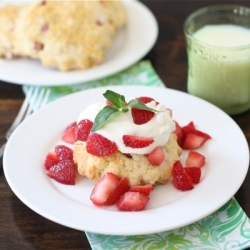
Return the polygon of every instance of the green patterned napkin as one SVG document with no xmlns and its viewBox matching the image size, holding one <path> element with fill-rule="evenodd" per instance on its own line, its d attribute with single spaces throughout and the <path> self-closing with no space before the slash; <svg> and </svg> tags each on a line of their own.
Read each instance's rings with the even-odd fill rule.
<svg viewBox="0 0 250 250">
<path fill-rule="evenodd" d="M 205 218 L 198 221 L 190 225 L 177 229 L 165 232 L 147 235 L 133 236 L 120 236 L 104 235 L 85 232 L 88 239 L 93 250 L 99 250 L 103 249 L 108 250 L 166 250 L 230 250 L 238 250 L 247 248 L 250 244 L 250 220 L 234 198 L 233 198 L 218 210 Z M 50 102 L 62 96 L 79 91 L 103 86 L 124 85 L 134 85 L 155 86 L 164 87 L 164 85 L 157 75 L 149 61 L 142 61 L 121 72 L 106 78 L 89 82 L 68 86 L 63 86 L 45 87 L 51 89 Z M 23 86 L 24 92 L 27 93 L 29 86 Z"/>
</svg>

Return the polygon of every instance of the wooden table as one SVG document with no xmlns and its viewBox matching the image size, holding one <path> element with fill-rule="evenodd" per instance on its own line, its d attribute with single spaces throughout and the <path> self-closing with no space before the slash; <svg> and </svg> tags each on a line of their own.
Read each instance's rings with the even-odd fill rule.
<svg viewBox="0 0 250 250">
<path fill-rule="evenodd" d="M 62 226 L 46 219 L 34 212 L 20 201 L 15 195 L 9 187 L 1 166 L 0 171 L 0 249 L 6 250 L 19 249 L 25 250 L 28 249 L 91 249 L 84 232 L 79 231 Z M 159 36 L 155 45 L 146 57 L 151 61 L 155 69 L 165 84 L 170 88 L 186 91 L 187 65 L 187 61 L 185 45 L 185 41 L 182 28 L 184 20 L 191 12 L 201 7 L 213 4 L 222 3 L 226 1 L 172 1 L 170 0 L 152 1 L 143 1 L 152 11 L 158 20 L 159 28 Z M 23 101 L 24 97 L 21 86 L 0 81 L 0 145 L 5 142 L 5 134 L 8 128 L 15 117 Z M 250 218 L 250 197 L 249 193 L 250 187 L 250 174 L 248 174 L 243 184 L 235 196 L 237 200 L 245 212 Z M 250 146 L 250 111 L 240 115 L 232 116 L 243 131 Z M 231 3 L 244 5 L 250 7 L 250 1 L 227 1 Z M 234 148 L 238 145 L 232 145 Z"/>
</svg>

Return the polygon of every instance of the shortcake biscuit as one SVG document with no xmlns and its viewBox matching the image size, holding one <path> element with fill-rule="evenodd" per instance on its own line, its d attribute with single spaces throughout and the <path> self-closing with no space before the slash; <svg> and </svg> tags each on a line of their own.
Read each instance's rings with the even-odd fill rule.
<svg viewBox="0 0 250 250">
<path fill-rule="evenodd" d="M 165 155 L 165 160 L 158 166 L 151 165 L 147 159 L 147 155 L 131 154 L 131 158 L 120 152 L 119 151 L 113 155 L 101 157 L 95 156 L 90 154 L 86 151 L 86 147 L 84 143 L 77 141 L 74 146 L 74 160 L 77 165 L 79 174 L 88 178 L 96 182 L 107 172 L 111 172 L 120 177 L 127 177 L 129 181 L 130 186 L 148 184 L 156 185 L 157 184 L 165 184 L 172 175 L 172 168 L 174 163 L 178 160 L 182 150 L 179 146 L 177 142 L 176 134 L 171 133 L 170 137 L 166 145 L 162 147 Z"/>
<path fill-rule="evenodd" d="M 13 30 L 14 37 L 13 44 L 15 54 L 41 60 L 44 66 L 56 68 L 63 71 L 78 69 L 86 69 L 94 66 L 102 62 L 105 58 L 106 49 L 111 46 L 113 37 L 117 31 L 125 24 L 126 20 L 125 10 L 122 2 L 105 0 L 99 1 L 78 1 L 69 0 L 65 1 L 38 1 L 25 5 L 19 15 Z"/>
</svg>

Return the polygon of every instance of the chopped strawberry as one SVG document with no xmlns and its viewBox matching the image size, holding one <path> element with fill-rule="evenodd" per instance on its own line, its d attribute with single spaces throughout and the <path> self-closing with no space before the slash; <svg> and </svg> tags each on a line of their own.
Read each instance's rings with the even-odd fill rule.
<svg viewBox="0 0 250 250">
<path fill-rule="evenodd" d="M 62 140 L 69 143 L 73 144 L 75 141 L 75 136 L 76 122 L 71 123 L 67 128 L 66 128 L 62 137 Z"/>
<path fill-rule="evenodd" d="M 105 203 L 105 205 L 112 205 L 116 203 L 122 194 L 123 195 L 127 190 L 128 192 L 129 186 L 129 182 L 127 178 L 126 177 L 122 177 L 119 181 L 117 186 L 116 187 L 113 191 L 109 196 Z"/>
<path fill-rule="evenodd" d="M 182 128 L 184 128 L 185 131 L 185 128 L 194 129 L 196 129 L 193 121 L 190 122 Z"/>
<path fill-rule="evenodd" d="M 177 136 L 177 141 L 179 146 L 182 147 L 183 143 L 183 138 L 184 140 L 182 128 L 178 123 L 179 122 L 174 121 L 175 123 L 175 131 L 172 133 L 175 133 Z"/>
<path fill-rule="evenodd" d="M 134 108 L 132 108 L 131 111 L 132 117 L 135 124 L 140 125 L 144 124 L 151 120 L 155 114 L 155 113 L 151 111 L 145 110 Z"/>
<path fill-rule="evenodd" d="M 173 184 L 178 190 L 185 191 L 193 189 L 193 186 L 191 177 L 187 174 L 180 161 L 176 161 L 174 165 L 173 166 L 172 174 L 173 178 L 172 182 Z"/>
<path fill-rule="evenodd" d="M 200 182 L 201 172 L 201 168 L 197 167 L 186 167 L 185 170 L 187 174 L 191 177 L 193 185 L 194 184 L 198 184 Z"/>
<path fill-rule="evenodd" d="M 193 131 L 187 134 L 184 139 L 182 148 L 185 149 L 193 150 L 198 148 L 202 146 L 210 137 L 208 137 L 203 133 L 197 130 L 193 130 Z"/>
<path fill-rule="evenodd" d="M 73 160 L 73 150 L 70 148 L 64 145 L 57 145 L 55 148 L 55 153 L 61 162 L 61 160 Z"/>
<path fill-rule="evenodd" d="M 151 138 L 144 138 L 136 136 L 128 135 L 123 135 L 123 140 L 124 144 L 128 147 L 135 148 L 143 148 L 148 146 L 154 142 L 155 141 Z"/>
<path fill-rule="evenodd" d="M 58 182 L 64 184 L 70 185 L 74 185 L 75 183 L 75 176 L 76 178 L 75 169 L 75 165 L 73 161 L 71 160 L 62 160 L 57 164 L 52 167 L 48 170 L 47 175 L 51 178 L 55 179 Z"/>
<path fill-rule="evenodd" d="M 87 139 L 91 129 L 93 125 L 93 122 L 87 119 L 83 119 L 85 120 L 82 120 L 77 124 L 75 132 L 75 136 L 76 140 L 83 141 L 85 142 Z"/>
<path fill-rule="evenodd" d="M 98 156 L 104 156 L 111 155 L 117 152 L 118 150 L 117 145 L 113 142 L 109 140 L 101 135 L 96 133 L 90 133 L 86 142 L 86 148 L 87 152 L 93 155 Z"/>
<path fill-rule="evenodd" d="M 145 104 L 151 102 L 151 101 L 155 101 L 153 98 L 145 96 L 142 96 L 135 99 L 139 100 Z M 157 103 L 158 105 L 158 102 Z"/>
<path fill-rule="evenodd" d="M 103 177 L 99 179 L 91 193 L 90 198 L 91 201 L 96 205 L 104 205 L 111 193 L 112 194 L 113 193 L 119 183 L 119 180 L 116 175 L 110 172 L 107 172 Z"/>
<path fill-rule="evenodd" d="M 165 155 L 162 148 L 160 147 L 156 147 L 153 151 L 148 154 L 147 158 L 150 164 L 157 166 L 159 166 L 165 159 Z"/>
<path fill-rule="evenodd" d="M 205 163 L 205 156 L 204 156 L 201 154 L 195 151 L 190 151 L 188 154 L 186 161 L 186 167 L 198 167 L 198 168 L 202 167 Z"/>
<path fill-rule="evenodd" d="M 145 184 L 147 185 L 141 185 L 133 186 L 128 190 L 131 192 L 138 192 L 144 195 L 149 196 L 151 192 L 153 189 L 153 185 L 149 184 Z"/>
<path fill-rule="evenodd" d="M 48 170 L 55 165 L 59 163 L 59 159 L 57 155 L 53 152 L 49 152 L 46 157 L 45 160 L 44 165 L 47 170 Z"/>
<path fill-rule="evenodd" d="M 119 210 L 128 211 L 139 211 L 144 209 L 147 204 L 149 200 L 149 196 L 144 195 L 138 192 L 131 192 L 129 191 L 125 193 L 118 199 L 117 206 Z"/>
</svg>

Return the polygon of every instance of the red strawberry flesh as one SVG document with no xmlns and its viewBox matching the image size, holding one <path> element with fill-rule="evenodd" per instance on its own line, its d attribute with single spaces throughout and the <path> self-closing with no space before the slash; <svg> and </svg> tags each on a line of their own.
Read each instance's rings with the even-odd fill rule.
<svg viewBox="0 0 250 250">
<path fill-rule="evenodd" d="M 160 147 L 156 147 L 153 151 L 148 154 L 147 158 L 150 164 L 157 166 L 159 166 L 165 159 L 165 155 L 162 148 Z"/>
<path fill-rule="evenodd" d="M 45 160 L 44 165 L 47 170 L 48 170 L 55 165 L 59 163 L 59 159 L 57 155 L 53 152 L 49 152 L 46 157 Z"/>
<path fill-rule="evenodd" d="M 86 142 L 86 148 L 87 152 L 93 155 L 98 156 L 104 156 L 111 155 L 117 152 L 118 150 L 117 145 L 113 142 L 109 140 L 101 135 L 96 133 L 90 133 Z"/>
<path fill-rule="evenodd" d="M 185 170 L 182 165 L 180 161 L 176 161 L 173 167 L 172 173 L 173 179 L 172 181 L 174 186 L 179 190 L 184 191 L 190 190 L 193 189 L 192 179 L 191 178 L 185 171 Z"/>
<path fill-rule="evenodd" d="M 91 193 L 90 198 L 90 200 L 96 205 L 100 205 L 98 206 L 104 205 L 110 195 L 111 194 L 112 194 L 118 185 L 119 183 L 119 179 L 113 173 L 107 172 L 103 177 L 99 179 Z"/>
<path fill-rule="evenodd" d="M 57 145 L 55 148 L 55 153 L 58 157 L 60 161 L 63 160 L 72 160 L 73 158 L 73 150 L 70 148 L 64 145 Z"/>
<path fill-rule="evenodd" d="M 200 182 L 201 172 L 201 168 L 197 167 L 186 167 L 185 170 L 187 174 L 191 177 L 193 185 L 194 184 L 198 184 Z"/>
<path fill-rule="evenodd" d="M 205 162 L 205 156 L 204 156 L 201 154 L 195 151 L 189 151 L 186 161 L 186 167 L 199 167 L 199 168 L 203 166 L 204 166 Z"/>
<path fill-rule="evenodd" d="M 73 144 L 75 141 L 75 136 L 76 122 L 71 123 L 67 128 L 66 128 L 62 137 L 62 140 L 68 143 L 69 143 Z"/>
<path fill-rule="evenodd" d="M 124 135 L 122 139 L 123 139 L 124 144 L 128 147 L 135 148 L 143 148 L 148 146 L 154 142 L 155 141 L 151 138 L 144 138 L 136 136 L 130 135 Z"/>
<path fill-rule="evenodd" d="M 127 178 L 126 177 L 122 177 L 119 181 L 117 186 L 116 187 L 113 191 L 109 196 L 106 202 L 105 201 L 105 205 L 112 205 L 116 203 L 122 194 L 123 195 L 127 190 L 128 192 L 129 186 L 129 182 Z"/>
<path fill-rule="evenodd" d="M 58 182 L 64 184 L 70 185 L 74 185 L 75 183 L 75 176 L 76 178 L 75 169 L 75 165 L 73 161 L 69 160 L 62 160 L 57 164 L 52 167 L 48 170 L 47 175 L 51 178 L 55 179 Z"/>
<path fill-rule="evenodd" d="M 147 185 L 139 185 L 130 187 L 129 191 L 132 192 L 138 192 L 144 195 L 149 196 L 151 192 L 153 189 L 153 185 L 149 184 L 145 184 Z"/>
<path fill-rule="evenodd" d="M 117 206 L 119 210 L 128 211 L 139 211 L 144 209 L 147 204 L 149 200 L 149 196 L 144 195 L 138 192 L 131 192 L 129 191 L 125 193 L 118 199 Z"/>
<path fill-rule="evenodd" d="M 91 129 L 93 125 L 93 122 L 87 119 L 84 119 L 82 120 L 77 124 L 75 132 L 75 136 L 76 140 L 83 141 L 85 142 L 87 139 Z"/>
</svg>

